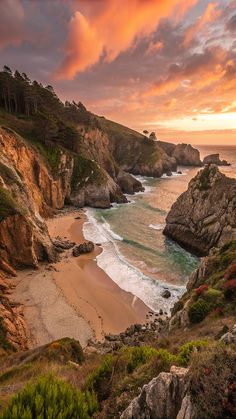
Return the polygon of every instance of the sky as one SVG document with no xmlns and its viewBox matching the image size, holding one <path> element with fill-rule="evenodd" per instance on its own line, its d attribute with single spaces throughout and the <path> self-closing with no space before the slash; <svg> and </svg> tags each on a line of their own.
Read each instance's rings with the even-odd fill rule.
<svg viewBox="0 0 236 419">
<path fill-rule="evenodd" d="M 187 141 L 196 144 L 227 144 L 236 145 L 236 0 L 220 0 L 216 1 L 200 0 L 0 0 L 0 63 L 27 74 L 33 80 L 53 85 L 61 100 L 80 101 L 91 111 L 140 131 L 156 131 L 157 138 L 176 142 Z"/>
</svg>

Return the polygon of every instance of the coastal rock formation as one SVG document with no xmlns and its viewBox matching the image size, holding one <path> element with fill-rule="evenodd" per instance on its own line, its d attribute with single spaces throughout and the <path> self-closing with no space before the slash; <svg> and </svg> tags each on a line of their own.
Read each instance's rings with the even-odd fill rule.
<svg viewBox="0 0 236 419">
<path fill-rule="evenodd" d="M 158 145 L 164 150 L 167 155 L 175 159 L 177 165 L 188 166 L 195 166 L 200 167 L 202 166 L 202 162 L 201 162 L 199 150 L 198 150 L 189 144 L 180 144 L 174 145 L 176 144 L 161 141 L 157 141 Z"/>
<path fill-rule="evenodd" d="M 213 154 L 206 156 L 203 160 L 203 165 L 214 164 L 218 166 L 229 166 L 230 164 L 225 160 L 221 160 L 220 157 L 219 153 L 215 153 L 217 154 Z"/>
<path fill-rule="evenodd" d="M 178 144 L 175 148 L 173 155 L 174 159 L 175 158 L 178 165 L 191 166 L 202 166 L 202 163 L 200 159 L 200 154 L 198 150 L 194 148 L 189 144 Z"/>
<path fill-rule="evenodd" d="M 220 246 L 227 241 L 236 237 L 236 180 L 227 177 L 218 170 L 217 166 L 211 165 L 200 171 L 190 182 L 187 191 L 182 194 L 172 206 L 170 211 L 166 219 L 166 225 L 163 233 L 177 242 L 184 247 L 199 255 L 207 255 L 210 249 L 216 246 Z"/>
<path fill-rule="evenodd" d="M 92 252 L 94 249 L 94 243 L 90 241 L 88 242 L 86 242 L 79 245 L 75 246 L 72 252 L 74 257 L 81 256 L 79 255 L 84 254 Z"/>
<path fill-rule="evenodd" d="M 133 400 L 121 416 L 121 419 L 143 419 L 147 418 L 166 419 L 181 419 L 186 418 L 190 419 L 194 417 L 192 405 L 189 396 L 186 396 L 186 376 L 189 369 L 172 366 L 170 372 L 163 372 L 161 373 L 149 383 L 143 386 L 142 390 L 139 396 Z"/>
<path fill-rule="evenodd" d="M 174 306 L 171 312 L 171 317 L 169 320 L 169 330 L 171 331 L 176 328 L 180 328 L 185 330 L 193 324 L 201 323 L 210 313 L 222 314 L 223 307 L 227 307 L 227 314 L 233 313 L 234 309 L 233 299 L 235 294 L 236 284 L 235 278 L 236 270 L 236 240 L 225 243 L 220 249 L 212 249 L 209 255 L 201 259 L 199 266 L 191 275 L 187 284 L 187 291 Z M 225 336 L 226 339 L 236 332 L 234 327 L 229 335 Z M 228 330 L 223 329 L 221 335 L 225 334 Z"/>
<path fill-rule="evenodd" d="M 19 304 L 15 304 L 9 301 L 9 294 L 11 291 L 12 286 L 7 278 L 0 274 L 0 343 L 0 353 L 2 348 L 6 350 L 12 348 L 15 350 L 23 350 L 27 349 L 27 338 L 26 327 L 23 316 L 23 308 Z"/>
</svg>

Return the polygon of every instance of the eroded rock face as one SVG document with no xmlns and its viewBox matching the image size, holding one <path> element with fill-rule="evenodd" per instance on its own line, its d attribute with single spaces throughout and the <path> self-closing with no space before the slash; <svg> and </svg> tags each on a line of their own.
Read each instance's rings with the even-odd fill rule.
<svg viewBox="0 0 236 419">
<path fill-rule="evenodd" d="M 212 154 L 207 156 L 203 159 L 203 163 L 204 165 L 213 164 L 220 166 L 229 166 L 230 164 L 225 160 L 221 160 L 220 157 L 219 153 L 215 153 L 217 154 Z"/>
<path fill-rule="evenodd" d="M 81 255 L 82 254 L 84 254 L 92 252 L 94 249 L 94 243 L 90 241 L 88 241 L 74 247 L 73 252 L 73 256 L 77 257 Z"/>
<path fill-rule="evenodd" d="M 142 388 L 140 395 L 132 401 L 128 407 L 121 416 L 121 419 L 172 419 L 193 418 L 194 416 L 192 407 L 190 397 L 186 397 L 186 375 L 189 369 L 172 366 L 169 373 L 165 372 L 160 373 L 159 375 Z"/>
<path fill-rule="evenodd" d="M 200 154 L 198 150 L 189 144 L 180 144 L 174 145 L 176 144 L 160 141 L 158 141 L 159 146 L 163 149 L 168 156 L 170 156 L 176 160 L 176 164 L 178 165 L 187 166 L 197 166 L 201 167 L 202 163 L 200 159 Z"/>
<path fill-rule="evenodd" d="M 227 241 L 236 238 L 236 180 L 229 178 L 222 174 L 216 166 L 212 165 L 201 170 L 189 184 L 187 191 L 182 194 L 173 205 L 166 219 L 166 226 L 163 233 L 177 242 L 184 247 L 199 255 L 207 255 L 211 248 L 221 245 Z"/>
<path fill-rule="evenodd" d="M 191 166 L 202 166 L 202 163 L 200 159 L 200 154 L 198 150 L 194 148 L 189 144 L 178 144 L 175 148 L 173 153 L 173 157 L 175 158 L 178 165 Z"/>
<path fill-rule="evenodd" d="M 12 286 L 7 278 L 0 274 L 0 312 L 1 332 L 2 333 L 1 340 L 1 344 L 4 349 L 8 349 L 23 350 L 27 349 L 27 337 L 26 326 L 24 321 L 23 312 L 23 307 L 17 304 L 10 303 L 8 296 L 11 290 Z"/>
</svg>

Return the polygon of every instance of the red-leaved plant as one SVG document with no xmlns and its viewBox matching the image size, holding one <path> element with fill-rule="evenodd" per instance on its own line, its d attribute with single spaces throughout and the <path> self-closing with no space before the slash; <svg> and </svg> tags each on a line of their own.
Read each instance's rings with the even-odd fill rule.
<svg viewBox="0 0 236 419">
<path fill-rule="evenodd" d="M 203 294 L 204 292 L 208 290 L 208 285 L 204 284 L 197 288 L 195 290 L 196 295 L 199 296 Z"/>
<path fill-rule="evenodd" d="M 227 269 L 224 275 L 224 277 L 226 280 L 230 280 L 231 278 L 235 277 L 236 273 L 236 263 L 235 263 L 231 265 L 227 268 Z"/>
</svg>

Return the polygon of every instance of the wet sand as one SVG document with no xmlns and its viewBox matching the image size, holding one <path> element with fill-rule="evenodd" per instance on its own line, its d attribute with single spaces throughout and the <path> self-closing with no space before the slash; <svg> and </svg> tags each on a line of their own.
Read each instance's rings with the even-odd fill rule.
<svg viewBox="0 0 236 419">
<path fill-rule="evenodd" d="M 13 294 L 13 299 L 23 304 L 26 322 L 30 331 L 30 346 L 36 346 L 66 336 L 72 337 L 79 340 L 84 348 L 91 337 L 100 340 L 108 333 L 118 333 L 123 331 L 130 325 L 136 323 L 144 323 L 149 309 L 144 303 L 132 294 L 122 290 L 96 263 L 96 257 L 103 249 L 99 246 L 95 246 L 94 252 L 74 258 L 70 249 L 63 253 L 60 261 L 52 265 L 41 266 L 38 271 L 22 271 L 17 278 L 18 283 Z M 71 213 L 61 214 L 47 221 L 49 232 L 52 238 L 59 236 L 73 241 L 79 244 L 85 241 L 83 234 L 83 224 L 86 220 L 85 213 L 81 210 Z"/>
</svg>

